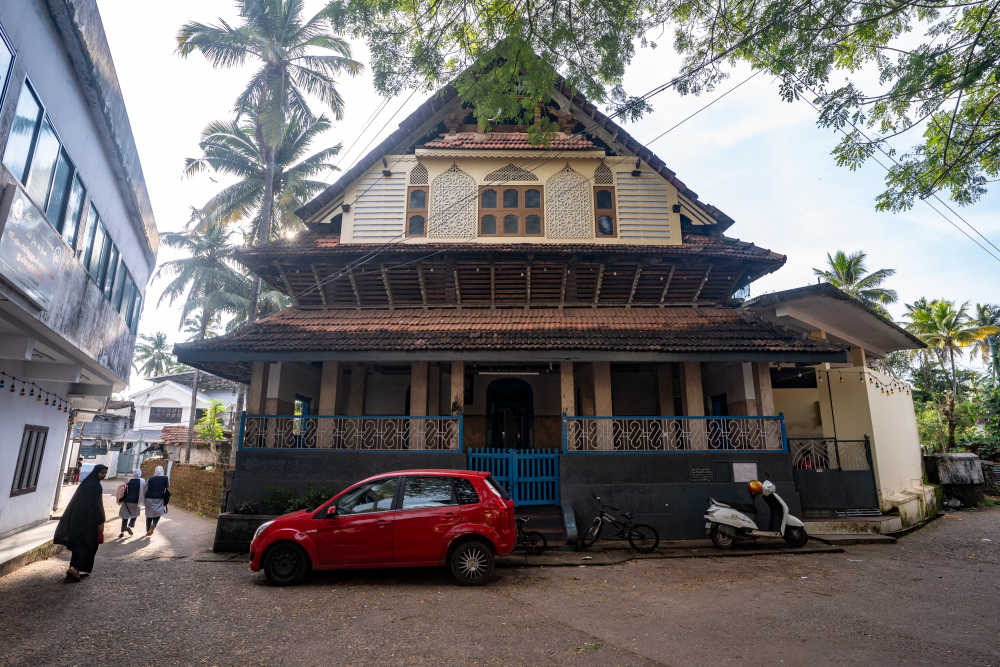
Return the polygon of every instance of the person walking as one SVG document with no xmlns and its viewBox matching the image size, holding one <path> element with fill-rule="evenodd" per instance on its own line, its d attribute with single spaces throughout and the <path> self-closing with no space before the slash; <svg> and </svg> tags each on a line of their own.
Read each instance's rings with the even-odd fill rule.
<svg viewBox="0 0 1000 667">
<path fill-rule="evenodd" d="M 163 466 L 157 466 L 154 475 L 147 480 L 144 499 L 147 533 L 147 537 L 151 537 L 161 516 L 166 513 L 170 495 L 169 488 L 169 478 L 165 476 Z"/>
<path fill-rule="evenodd" d="M 80 476 L 83 464 L 83 457 L 79 456 L 75 465 L 73 473 L 73 484 L 80 484 Z"/>
<path fill-rule="evenodd" d="M 119 499 L 120 508 L 119 515 L 122 519 L 121 531 L 118 537 L 122 538 L 126 531 L 132 536 L 136 520 L 139 516 L 146 489 L 146 481 L 141 478 L 142 472 L 139 467 L 133 470 L 133 477 L 125 486 L 125 491 L 121 499 Z"/>
<path fill-rule="evenodd" d="M 103 542 L 104 523 L 106 519 L 102 495 L 103 491 L 101 482 L 107 475 L 108 467 L 103 465 L 96 465 L 79 486 L 66 507 L 55 531 L 53 542 L 65 546 L 72 552 L 70 566 L 66 573 L 67 580 L 80 581 L 82 574 L 88 574 L 92 571 L 98 546 Z"/>
</svg>

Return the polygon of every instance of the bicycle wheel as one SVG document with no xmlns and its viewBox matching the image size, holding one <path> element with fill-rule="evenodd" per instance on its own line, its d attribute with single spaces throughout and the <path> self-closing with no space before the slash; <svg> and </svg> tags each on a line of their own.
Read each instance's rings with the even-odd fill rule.
<svg viewBox="0 0 1000 667">
<path fill-rule="evenodd" d="M 585 549 L 593 545 L 601 535 L 603 524 L 600 519 L 595 519 L 594 523 L 588 528 L 581 540 L 581 547 Z"/>
<path fill-rule="evenodd" d="M 526 533 L 522 541 L 521 545 L 529 555 L 541 555 L 547 547 L 547 541 L 543 534 L 536 531 L 532 531 Z"/>
<path fill-rule="evenodd" d="M 629 542 L 633 549 L 641 553 L 649 553 L 653 551 L 657 548 L 659 541 L 659 536 L 657 532 L 653 527 L 646 524 L 637 524 L 633 526 L 629 532 L 628 537 Z"/>
</svg>

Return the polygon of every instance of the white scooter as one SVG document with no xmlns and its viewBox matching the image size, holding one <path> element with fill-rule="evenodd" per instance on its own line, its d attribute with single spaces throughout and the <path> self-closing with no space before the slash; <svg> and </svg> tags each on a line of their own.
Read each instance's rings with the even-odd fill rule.
<svg viewBox="0 0 1000 667">
<path fill-rule="evenodd" d="M 775 485 L 769 481 L 761 482 L 754 480 L 747 485 L 753 503 L 725 503 L 709 498 L 710 505 L 705 514 L 706 526 L 716 547 L 725 550 L 731 549 L 737 540 L 751 540 L 757 537 L 782 537 L 790 546 L 803 547 L 809 540 L 801 520 L 789 514 L 788 506 L 777 493 Z M 752 519 L 737 508 L 756 514 L 756 495 L 762 495 L 770 511 L 770 525 L 767 530 L 760 530 Z M 780 526 L 776 525 L 780 517 Z"/>
</svg>

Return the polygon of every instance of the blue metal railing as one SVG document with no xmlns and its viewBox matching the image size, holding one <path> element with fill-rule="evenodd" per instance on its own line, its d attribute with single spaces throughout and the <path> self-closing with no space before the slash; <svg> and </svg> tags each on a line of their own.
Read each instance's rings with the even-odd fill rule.
<svg viewBox="0 0 1000 667">
<path fill-rule="evenodd" d="M 238 449 L 297 449 L 375 451 L 463 451 L 463 415 L 447 416 L 407 416 L 249 415 L 244 412 L 240 420 Z"/>
<path fill-rule="evenodd" d="M 788 452 L 788 447 L 783 414 L 776 416 L 744 416 L 736 417 L 704 416 L 649 416 L 610 416 L 574 417 L 562 415 L 562 451 L 567 453 L 610 452 L 668 452 L 728 450 L 745 451 Z"/>
</svg>

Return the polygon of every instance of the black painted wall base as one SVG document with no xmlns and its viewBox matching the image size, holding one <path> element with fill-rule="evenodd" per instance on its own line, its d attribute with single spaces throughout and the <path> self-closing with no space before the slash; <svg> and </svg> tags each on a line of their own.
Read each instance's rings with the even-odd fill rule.
<svg viewBox="0 0 1000 667">
<path fill-rule="evenodd" d="M 733 462 L 756 462 L 760 479 L 771 479 L 793 515 L 801 518 L 800 499 L 793 482 L 790 456 L 783 452 L 721 452 L 607 453 L 564 454 L 560 459 L 560 487 L 562 503 L 573 506 L 579 531 L 582 536 L 597 514 L 598 506 L 590 494 L 595 492 L 607 504 L 636 514 L 634 522 L 651 524 L 659 532 L 661 539 L 694 539 L 707 537 L 703 515 L 710 496 L 720 501 L 751 502 L 745 483 L 715 482 Z M 754 518 L 758 526 L 766 528 L 769 520 L 769 511 L 761 498 L 756 503 L 759 513 Z M 606 527 L 604 537 L 610 532 Z"/>
</svg>

